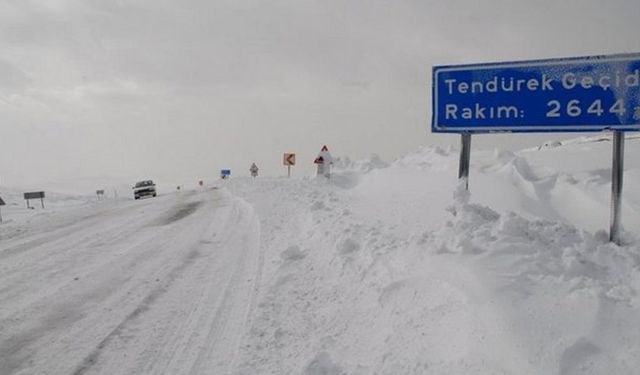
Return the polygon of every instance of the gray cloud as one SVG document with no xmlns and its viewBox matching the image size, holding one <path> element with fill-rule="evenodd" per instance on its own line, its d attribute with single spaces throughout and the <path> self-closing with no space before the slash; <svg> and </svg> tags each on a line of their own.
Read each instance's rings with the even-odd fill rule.
<svg viewBox="0 0 640 375">
<path fill-rule="evenodd" d="M 0 6 L 0 184 L 20 185 L 93 178 L 132 180 L 145 177 L 187 182 L 201 178 L 215 178 L 219 168 L 231 167 L 243 173 L 254 159 L 268 173 L 282 173 L 280 158 L 283 151 L 298 151 L 301 164 L 295 173 L 309 173 L 312 169 L 311 159 L 325 142 L 338 154 L 362 157 L 374 151 L 391 158 L 427 143 L 457 144 L 456 137 L 429 135 L 430 97 L 430 70 L 432 65 L 640 51 L 640 42 L 635 36 L 640 5 L 634 1 L 458 1 L 259 1 L 163 0 L 113 1 L 59 0 L 43 1 L 8 0 Z M 515 147 L 538 142 L 549 136 L 482 136 L 474 143 L 487 148 L 497 144 Z"/>
</svg>

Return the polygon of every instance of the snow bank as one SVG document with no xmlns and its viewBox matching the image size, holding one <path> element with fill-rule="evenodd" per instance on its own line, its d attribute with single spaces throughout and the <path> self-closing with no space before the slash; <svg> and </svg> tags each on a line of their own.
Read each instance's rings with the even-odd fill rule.
<svg viewBox="0 0 640 375">
<path fill-rule="evenodd" d="M 351 176 L 351 185 L 321 180 L 260 180 L 248 184 L 238 181 L 228 187 L 256 206 L 265 237 L 262 242 L 268 263 L 258 308 L 240 357 L 239 373 L 368 374 L 633 374 L 640 365 L 640 299 L 640 251 L 636 232 L 625 232 L 625 246 L 610 245 L 603 230 L 586 230 L 605 226 L 608 219 L 606 181 L 596 162 L 611 154 L 603 142 L 581 142 L 546 150 L 518 152 L 474 151 L 470 183 L 472 195 L 456 188 L 457 152 L 429 146 L 391 163 L 346 163 L 335 171 L 337 176 Z M 639 195 L 629 189 L 625 196 L 625 223 L 634 223 Z M 633 185 L 638 164 L 634 161 L 628 164 Z M 628 153 L 634 156 L 638 149 L 629 141 Z M 592 160 L 591 169 L 583 164 Z"/>
<path fill-rule="evenodd" d="M 345 171 L 361 173 L 366 173 L 376 169 L 386 168 L 390 165 L 379 157 L 381 156 L 376 154 L 372 154 L 368 159 L 353 161 L 348 157 L 342 158 L 337 158 L 334 162 L 334 169 L 344 174 Z"/>
<path fill-rule="evenodd" d="M 280 251 L 281 262 L 260 305 L 262 312 L 252 329 L 253 344 L 247 373 L 368 374 L 476 374 L 603 373 L 632 374 L 639 363 L 633 358 L 640 350 L 638 318 L 640 280 L 638 246 L 634 244 L 619 248 L 608 243 L 602 233 L 592 235 L 567 224 L 543 220 L 528 220 L 514 213 L 499 214 L 487 207 L 469 203 L 460 197 L 450 208 L 451 219 L 440 229 L 400 238 L 379 223 L 375 226 L 356 219 L 336 193 L 327 193 L 310 213 L 312 222 L 305 229 L 306 237 Z"/>
<path fill-rule="evenodd" d="M 640 326 L 637 314 L 640 304 L 640 247 L 633 235 L 628 234 L 628 244 L 620 247 L 608 242 L 606 233 L 600 231 L 594 235 L 567 224 L 543 220 L 528 220 L 514 213 L 499 214 L 487 207 L 459 201 L 450 209 L 454 217 L 444 228 L 434 233 L 422 247 L 429 252 L 453 259 L 473 272 L 480 282 L 485 303 L 490 301 L 491 315 L 501 317 L 499 324 L 476 343 L 478 351 L 501 335 L 508 339 L 522 361 L 511 368 L 511 373 L 557 373 L 562 374 L 585 373 L 604 373 L 631 374 L 636 372 L 637 362 L 634 358 L 640 350 Z"/>
</svg>

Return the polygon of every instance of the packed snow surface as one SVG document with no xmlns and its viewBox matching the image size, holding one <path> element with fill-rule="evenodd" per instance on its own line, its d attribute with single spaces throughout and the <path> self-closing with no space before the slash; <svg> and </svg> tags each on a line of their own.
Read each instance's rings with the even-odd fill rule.
<svg viewBox="0 0 640 375">
<path fill-rule="evenodd" d="M 428 146 L 391 163 L 374 156 L 365 161 L 337 160 L 332 178 L 236 178 L 199 189 L 172 193 L 140 201 L 110 199 L 99 202 L 87 198 L 56 195 L 44 202 L 51 207 L 27 210 L 17 191 L 0 190 L 5 202 L 0 241 L 0 374 L 519 374 L 635 374 L 640 366 L 640 251 L 637 239 L 640 215 L 640 143 L 635 137 L 627 140 L 623 207 L 624 243 L 620 246 L 608 242 L 611 147 L 610 138 L 600 137 L 548 143 L 539 148 L 517 152 L 473 150 L 469 195 L 456 181 L 458 151 Z"/>
</svg>

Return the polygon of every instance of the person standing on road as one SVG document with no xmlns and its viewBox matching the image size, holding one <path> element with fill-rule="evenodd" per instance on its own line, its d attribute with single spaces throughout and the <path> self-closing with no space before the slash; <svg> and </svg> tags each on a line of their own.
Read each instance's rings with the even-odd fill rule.
<svg viewBox="0 0 640 375">
<path fill-rule="evenodd" d="M 250 170 L 251 176 L 255 178 L 256 176 L 257 178 L 258 174 L 259 169 L 255 162 L 251 164 Z"/>
</svg>

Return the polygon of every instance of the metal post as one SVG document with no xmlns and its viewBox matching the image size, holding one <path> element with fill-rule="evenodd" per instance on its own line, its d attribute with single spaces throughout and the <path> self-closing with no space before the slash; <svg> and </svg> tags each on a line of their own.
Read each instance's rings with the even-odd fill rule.
<svg viewBox="0 0 640 375">
<path fill-rule="evenodd" d="M 291 167 L 290 165 L 286 166 L 288 167 L 288 178 L 290 178 L 291 174 Z"/>
<path fill-rule="evenodd" d="M 611 212 L 610 235 L 610 241 L 611 241 L 619 245 L 621 244 L 620 232 L 621 210 L 621 204 L 623 181 L 624 157 L 624 132 L 620 131 L 614 131 L 613 136 L 612 172 Z"/>
<path fill-rule="evenodd" d="M 459 179 L 465 179 L 465 189 L 468 190 L 468 184 L 469 170 L 470 160 L 471 138 L 471 133 L 462 133 L 461 136 L 461 146 L 459 164 Z"/>
<path fill-rule="evenodd" d="M 43 210 L 45 208 L 44 203 L 44 201 L 42 197 L 41 199 L 41 203 Z"/>
</svg>

